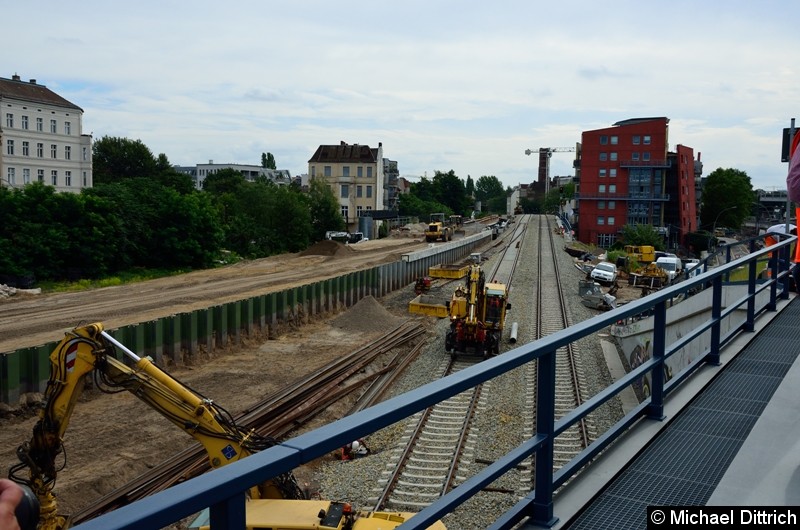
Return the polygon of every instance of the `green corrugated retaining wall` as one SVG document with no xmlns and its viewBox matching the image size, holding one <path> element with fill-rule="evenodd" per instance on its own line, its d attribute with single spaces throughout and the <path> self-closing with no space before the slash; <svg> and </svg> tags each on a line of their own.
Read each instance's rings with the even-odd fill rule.
<svg viewBox="0 0 800 530">
<path fill-rule="evenodd" d="M 131 325 L 107 331 L 116 339 L 138 355 L 149 355 L 158 365 L 183 364 L 197 354 L 240 344 L 243 337 L 258 333 L 266 334 L 272 328 L 282 323 L 305 324 L 310 316 L 333 312 L 353 305 L 366 296 L 380 297 L 414 282 L 417 277 L 427 274 L 428 268 L 434 265 L 454 263 L 466 257 L 477 247 L 487 242 L 491 235 L 487 232 L 454 242 L 435 246 L 420 252 L 404 255 L 402 260 L 269 294 Z M 0 354 L 0 402 L 15 406 L 24 393 L 43 392 L 49 378 L 49 356 L 60 339 L 45 344 Z M 117 357 L 123 359 L 122 353 L 117 351 Z"/>
</svg>

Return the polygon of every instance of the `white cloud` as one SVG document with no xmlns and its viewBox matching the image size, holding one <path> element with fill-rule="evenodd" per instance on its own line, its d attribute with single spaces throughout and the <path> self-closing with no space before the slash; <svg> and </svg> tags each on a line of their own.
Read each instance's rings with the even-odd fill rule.
<svg viewBox="0 0 800 530">
<path fill-rule="evenodd" d="M 526 148 L 573 146 L 583 131 L 606 127 L 620 120 L 643 116 L 669 116 L 671 147 L 680 142 L 701 152 L 707 173 L 719 166 L 746 170 L 756 187 L 773 189 L 784 185 L 786 166 L 779 161 L 781 131 L 797 111 L 800 94 L 795 56 L 800 40 L 791 12 L 792 0 L 731 1 L 721 6 L 678 0 L 668 5 L 632 1 L 547 3 L 516 0 L 491 3 L 412 0 L 400 3 L 239 1 L 225 4 L 203 0 L 188 3 L 169 0 L 117 4 L 88 0 L 77 6 L 35 0 L 6 5 L 0 45 L 15 52 L 0 56 L 0 75 L 35 78 L 83 108 L 85 132 L 138 139 L 176 163 L 189 164 L 211 160 L 257 164 L 263 151 L 274 153 L 279 166 L 300 174 L 318 145 L 342 142 L 383 145 L 385 156 L 397 161 L 402 175 L 420 175 L 453 169 L 459 177 L 495 175 L 508 186 L 536 179 L 536 158 L 523 155 Z M 570 154 L 562 153 L 551 158 L 551 175 L 573 173 Z"/>
</svg>

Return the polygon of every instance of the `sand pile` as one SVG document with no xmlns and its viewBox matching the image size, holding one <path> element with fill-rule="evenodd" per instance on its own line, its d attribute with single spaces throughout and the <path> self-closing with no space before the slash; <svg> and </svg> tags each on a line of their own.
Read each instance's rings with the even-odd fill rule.
<svg viewBox="0 0 800 530">
<path fill-rule="evenodd" d="M 361 332 L 359 331 L 373 332 L 382 331 L 387 333 L 394 329 L 404 322 L 405 319 L 393 315 L 389 312 L 372 296 L 367 296 L 359 301 L 352 307 L 331 321 L 332 326 L 346 331 Z"/>
<path fill-rule="evenodd" d="M 338 256 L 347 255 L 351 250 L 348 246 L 336 241 L 328 240 L 325 240 L 315 243 L 299 254 L 301 256 L 308 256 L 312 255 L 317 256 Z"/>
</svg>

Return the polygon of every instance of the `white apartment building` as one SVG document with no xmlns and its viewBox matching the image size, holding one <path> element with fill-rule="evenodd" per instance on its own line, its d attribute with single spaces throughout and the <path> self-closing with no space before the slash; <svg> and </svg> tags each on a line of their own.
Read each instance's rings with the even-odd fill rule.
<svg viewBox="0 0 800 530">
<path fill-rule="evenodd" d="M 341 214 L 350 229 L 358 227 L 358 218 L 372 210 L 384 210 L 384 164 L 382 143 L 379 143 L 377 148 L 371 148 L 367 145 L 349 144 L 342 141 L 339 145 L 320 145 L 309 162 L 309 179 L 324 179 L 332 189 L 339 202 Z"/>
<path fill-rule="evenodd" d="M 33 182 L 41 182 L 54 187 L 60 192 L 79 192 L 84 188 L 92 188 L 92 137 L 82 133 L 82 109 L 32 79 L 23 82 L 17 74 L 10 79 L 0 77 L 0 185 L 18 188 Z"/>
<path fill-rule="evenodd" d="M 277 185 L 288 185 L 292 183 L 293 179 L 289 170 L 283 170 L 262 168 L 261 166 L 229 163 L 225 164 L 215 163 L 212 159 L 206 164 L 197 164 L 194 166 L 173 166 L 176 171 L 183 173 L 192 177 L 195 188 L 199 190 L 203 190 L 205 178 L 224 169 L 230 169 L 241 173 L 245 179 L 250 182 L 254 182 L 260 178 L 263 177 Z"/>
</svg>

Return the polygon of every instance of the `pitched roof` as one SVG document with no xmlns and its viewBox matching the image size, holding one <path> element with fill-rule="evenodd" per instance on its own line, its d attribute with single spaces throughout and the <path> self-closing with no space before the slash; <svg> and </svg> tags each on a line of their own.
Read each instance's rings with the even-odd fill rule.
<svg viewBox="0 0 800 530">
<path fill-rule="evenodd" d="M 348 144 L 342 141 L 339 145 L 320 145 L 312 157 L 308 162 L 316 162 L 320 163 L 324 162 L 337 163 L 345 162 L 362 163 L 378 163 L 378 149 L 373 149 L 366 145 L 352 144 Z"/>
<path fill-rule="evenodd" d="M 21 81 L 18 75 L 14 75 L 12 79 L 9 79 L 0 77 L 0 97 L 5 98 L 9 98 L 69 108 L 78 110 L 82 112 L 82 109 L 49 89 L 45 85 L 37 84 L 35 80 L 31 80 L 28 82 Z"/>
</svg>

